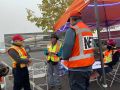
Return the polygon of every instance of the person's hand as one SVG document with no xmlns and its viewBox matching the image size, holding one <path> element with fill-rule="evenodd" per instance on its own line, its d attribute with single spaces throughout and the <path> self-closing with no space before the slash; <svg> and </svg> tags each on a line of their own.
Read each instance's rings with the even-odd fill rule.
<svg viewBox="0 0 120 90">
<path fill-rule="evenodd" d="M 51 52 L 52 55 L 56 55 L 56 53 Z"/>
<path fill-rule="evenodd" d="M 50 57 L 51 55 L 55 55 L 57 54 L 53 52 L 49 52 Z"/>
<path fill-rule="evenodd" d="M 28 60 L 32 62 L 33 59 L 32 58 L 28 58 L 30 59 Z"/>
</svg>

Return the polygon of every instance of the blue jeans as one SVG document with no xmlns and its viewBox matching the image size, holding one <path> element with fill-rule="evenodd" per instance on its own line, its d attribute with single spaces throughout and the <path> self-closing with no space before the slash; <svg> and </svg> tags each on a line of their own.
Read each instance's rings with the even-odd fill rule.
<svg viewBox="0 0 120 90">
<path fill-rule="evenodd" d="M 69 82 L 71 90 L 89 90 L 89 81 L 91 73 L 90 71 L 82 72 L 84 71 L 71 71 L 67 72 L 69 73 Z"/>
</svg>

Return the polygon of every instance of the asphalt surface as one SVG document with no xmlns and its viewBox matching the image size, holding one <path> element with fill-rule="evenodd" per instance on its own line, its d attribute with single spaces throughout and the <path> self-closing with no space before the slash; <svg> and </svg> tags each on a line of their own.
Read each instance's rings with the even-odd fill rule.
<svg viewBox="0 0 120 90">
<path fill-rule="evenodd" d="M 90 81 L 90 90 L 120 90 L 120 83 L 116 82 L 113 83 L 112 87 L 110 87 L 106 89 L 102 88 L 98 85 L 96 81 L 92 81 L 91 83 Z M 42 90 L 46 90 L 46 85 L 42 86 L 44 85 L 40 85 L 41 81 L 43 83 L 44 80 L 45 82 L 45 78 L 35 78 L 37 79 L 30 78 L 31 82 L 32 82 L 31 86 L 32 90 Z M 36 52 L 32 52 L 30 53 L 31 57 L 37 59 L 32 62 L 34 63 L 39 63 L 39 60 L 43 60 L 44 58 L 43 52 L 37 51 Z M 62 86 L 61 90 L 70 90 L 68 82 L 68 79 L 67 75 L 65 75 L 61 77 L 62 85 Z M 2 61 L 6 63 L 7 65 L 11 66 L 11 61 L 7 55 L 5 54 L 1 54 L 0 57 L 0 61 Z M 7 77 L 6 78 L 6 90 L 12 90 L 13 86 L 13 78 L 11 79 Z M 50 90 L 59 90 L 56 88 L 52 89 Z M 33 89 L 33 85 L 35 88 Z M 119 81 L 120 81 L 120 80 L 116 79 Z M 108 83 L 109 85 L 109 82 Z"/>
</svg>

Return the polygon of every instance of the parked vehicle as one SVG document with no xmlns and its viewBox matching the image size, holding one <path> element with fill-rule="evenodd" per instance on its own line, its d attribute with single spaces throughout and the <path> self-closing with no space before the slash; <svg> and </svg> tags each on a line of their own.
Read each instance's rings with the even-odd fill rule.
<svg viewBox="0 0 120 90">
<path fill-rule="evenodd" d="M 24 45 L 27 51 L 41 50 L 43 50 L 46 46 L 47 48 L 47 45 L 50 39 L 50 32 L 49 34 L 39 33 L 22 33 L 21 35 L 25 38 L 24 42 L 26 43 Z M 11 37 L 15 34 L 6 34 L 4 35 L 5 41 L 5 47 L 8 48 L 11 46 L 12 42 Z"/>
</svg>

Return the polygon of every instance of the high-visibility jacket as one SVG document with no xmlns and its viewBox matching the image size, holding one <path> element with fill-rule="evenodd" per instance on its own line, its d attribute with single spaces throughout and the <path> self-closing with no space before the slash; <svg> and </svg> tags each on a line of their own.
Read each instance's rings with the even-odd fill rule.
<svg viewBox="0 0 120 90">
<path fill-rule="evenodd" d="M 28 59 L 28 56 L 26 50 L 25 51 L 24 47 L 20 47 L 13 45 L 13 46 L 9 48 L 9 50 L 12 49 L 14 49 L 19 55 L 21 59 Z M 9 55 L 12 61 L 12 67 L 15 68 L 16 68 L 17 62 Z M 20 64 L 20 67 L 23 68 L 27 66 L 26 64 Z"/>
<path fill-rule="evenodd" d="M 104 63 L 110 63 L 112 60 L 113 53 L 116 51 L 110 50 L 111 51 L 107 50 L 105 51 L 104 51 L 103 55 L 104 53 Z"/>
<path fill-rule="evenodd" d="M 66 60 L 62 63 L 68 68 L 73 68 L 84 67 L 91 66 L 94 62 L 94 56 L 93 51 L 94 53 L 93 49 L 94 51 L 93 39 L 93 35 L 89 28 L 82 22 L 78 22 L 75 26 L 70 26 L 72 27 L 76 34 L 76 36 L 75 40 L 74 45 L 71 56 L 70 56 L 69 60 Z"/>
<path fill-rule="evenodd" d="M 60 50 L 62 44 L 61 43 L 57 41 L 57 42 L 53 47 L 52 43 L 48 44 L 47 46 L 48 52 L 52 52 L 56 54 L 50 54 L 52 55 L 48 54 L 47 57 L 48 62 L 50 60 L 54 62 L 59 62 L 60 61 L 60 57 L 59 57 L 56 55 Z"/>
</svg>

